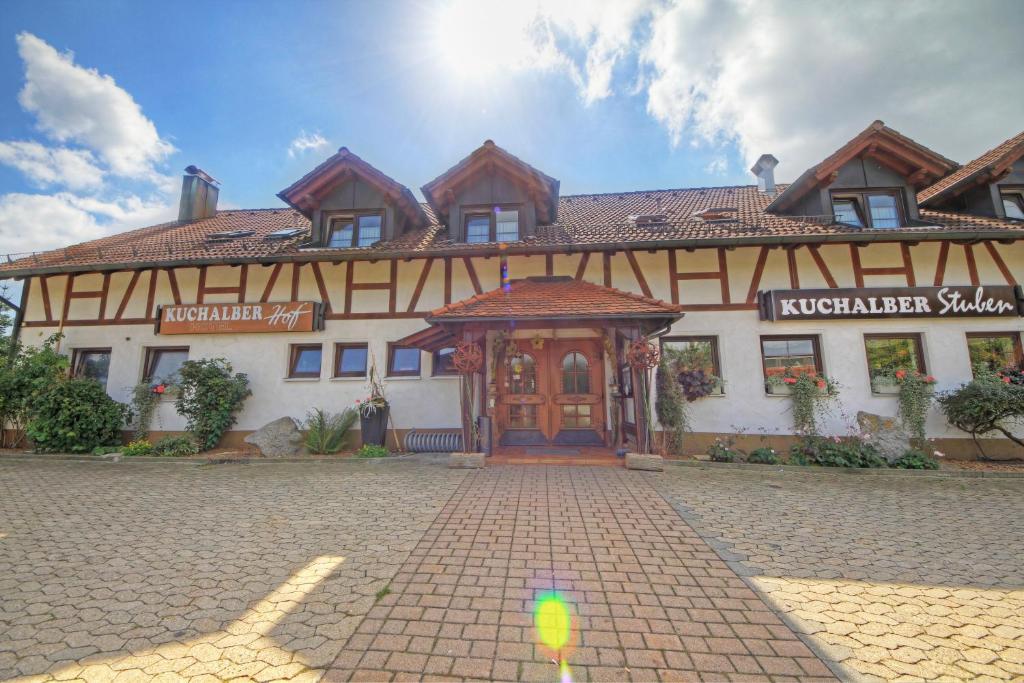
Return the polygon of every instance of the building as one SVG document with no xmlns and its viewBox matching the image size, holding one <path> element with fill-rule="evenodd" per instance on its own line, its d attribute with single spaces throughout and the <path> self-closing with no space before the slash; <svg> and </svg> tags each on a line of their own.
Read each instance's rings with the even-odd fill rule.
<svg viewBox="0 0 1024 683">
<path fill-rule="evenodd" d="M 314 406 L 337 412 L 365 396 L 368 367 L 381 371 L 397 430 L 454 430 L 460 425 L 458 377 L 451 363 L 453 343 L 479 339 L 486 354 L 480 410 L 490 416 L 494 444 L 612 444 L 611 425 L 621 418 L 628 433 L 643 416 L 621 352 L 637 336 L 657 335 L 662 343 L 692 350 L 720 380 L 711 396 L 691 404 L 692 450 L 704 449 L 715 435 L 767 433 L 782 447 L 791 431 L 790 402 L 769 378 L 793 366 L 823 373 L 840 384 L 842 409 L 824 427 L 830 433 L 846 433 L 857 410 L 892 416 L 897 408 L 891 387 L 873 379 L 883 348 L 905 354 L 907 367 L 934 375 L 941 390 L 971 379 L 973 362 L 1019 363 L 1024 244 L 1024 132 L 963 167 L 877 121 L 789 185 L 774 183 L 775 158 L 764 154 L 752 168 L 757 185 L 561 196 L 558 181 L 489 141 L 420 189 L 427 202 L 344 147 L 278 195 L 288 208 L 217 211 L 218 181 L 190 166 L 183 182 L 179 220 L 52 251 L 13 258 L 0 265 L 0 278 L 24 278 L 19 333 L 30 344 L 62 330 L 76 372 L 96 375 L 115 398 L 126 401 L 134 384 L 168 378 L 185 358 L 224 357 L 250 377 L 253 390 L 231 440 L 286 414 L 300 419 Z M 932 412 L 927 431 L 948 454 L 971 456 L 970 440 Z M 156 431 L 179 431 L 183 425 L 169 401 L 159 407 Z M 1012 454 L 1011 442 L 992 439 L 992 454 Z"/>
</svg>

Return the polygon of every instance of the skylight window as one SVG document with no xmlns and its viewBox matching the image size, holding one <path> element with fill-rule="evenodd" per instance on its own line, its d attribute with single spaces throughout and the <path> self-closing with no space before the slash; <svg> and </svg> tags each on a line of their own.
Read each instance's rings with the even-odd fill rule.
<svg viewBox="0 0 1024 683">
<path fill-rule="evenodd" d="M 268 234 L 265 239 L 272 240 L 283 240 L 303 234 L 307 230 L 304 228 L 297 227 L 295 228 L 291 228 L 281 229 Z"/>
<path fill-rule="evenodd" d="M 247 230 L 242 229 L 238 230 L 210 233 L 207 237 L 207 241 L 212 242 L 222 242 L 244 237 L 248 237 L 255 234 L 255 230 Z"/>
</svg>

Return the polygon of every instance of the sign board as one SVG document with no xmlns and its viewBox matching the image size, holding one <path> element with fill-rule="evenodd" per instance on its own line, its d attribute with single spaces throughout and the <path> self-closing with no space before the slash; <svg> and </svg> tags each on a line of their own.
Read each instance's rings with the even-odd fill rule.
<svg viewBox="0 0 1024 683">
<path fill-rule="evenodd" d="M 293 332 L 307 332 L 324 329 L 323 305 L 317 302 L 301 301 L 278 303 L 205 304 L 194 304 L 161 306 L 158 310 L 157 333 L 164 335 L 189 334 Z"/>
<path fill-rule="evenodd" d="M 939 318 L 1024 316 L 1024 295 L 1020 286 L 950 286 L 946 287 L 909 287 L 785 290 L 759 291 L 759 306 L 761 319 L 775 321 L 800 320 L 833 320 L 879 318 Z"/>
</svg>

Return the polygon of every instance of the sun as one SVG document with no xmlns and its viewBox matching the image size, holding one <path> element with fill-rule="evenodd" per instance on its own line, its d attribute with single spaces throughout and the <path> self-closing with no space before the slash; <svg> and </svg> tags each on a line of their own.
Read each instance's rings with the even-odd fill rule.
<svg viewBox="0 0 1024 683">
<path fill-rule="evenodd" d="M 517 70 L 535 63 L 540 53 L 534 30 L 537 16 L 536 8 L 528 2 L 494 2 L 490 0 L 449 0 L 436 12 L 434 38 L 443 67 L 447 74 L 465 81 L 486 81 L 497 78 L 510 70 Z"/>
</svg>

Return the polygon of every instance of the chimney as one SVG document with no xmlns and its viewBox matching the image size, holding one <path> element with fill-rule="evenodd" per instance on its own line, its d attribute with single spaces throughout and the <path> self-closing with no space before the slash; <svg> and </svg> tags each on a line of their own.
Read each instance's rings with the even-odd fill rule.
<svg viewBox="0 0 1024 683">
<path fill-rule="evenodd" d="M 190 165 L 185 170 L 179 207 L 179 221 L 187 221 L 210 217 L 216 214 L 218 196 L 219 192 L 219 182 L 211 176 L 194 165 Z"/>
<path fill-rule="evenodd" d="M 772 196 L 776 195 L 776 188 L 774 176 L 774 168 L 778 165 L 779 161 L 771 154 L 763 154 L 749 170 L 757 177 L 759 190 L 767 195 Z"/>
</svg>

